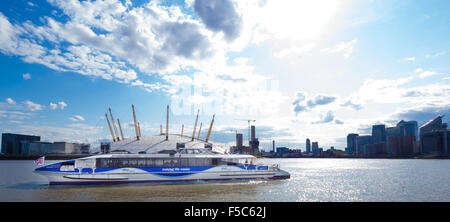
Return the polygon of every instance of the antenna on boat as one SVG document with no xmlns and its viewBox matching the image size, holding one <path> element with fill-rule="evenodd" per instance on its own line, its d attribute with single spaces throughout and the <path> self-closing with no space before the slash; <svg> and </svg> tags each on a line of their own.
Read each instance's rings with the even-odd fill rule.
<svg viewBox="0 0 450 222">
<path fill-rule="evenodd" d="M 202 122 L 201 122 L 198 133 L 197 139 L 199 139 L 202 127 Z"/>
<path fill-rule="evenodd" d="M 169 124 L 169 105 L 167 105 L 166 120 L 166 141 L 168 140 L 168 136 Z"/>
<path fill-rule="evenodd" d="M 116 140 L 119 141 L 120 141 L 119 136 L 119 134 L 116 126 L 115 121 L 112 114 L 111 109 L 110 107 L 109 110 L 110 115 L 114 130 L 116 136 Z"/>
<path fill-rule="evenodd" d="M 117 119 L 120 132 L 122 140 L 124 140 L 124 137 L 120 122 L 119 118 Z"/>
<path fill-rule="evenodd" d="M 114 143 L 116 141 L 111 127 L 109 119 L 107 113 L 105 113 L 105 116 L 109 127 L 110 133 L 112 137 Z"/>
<path fill-rule="evenodd" d="M 195 141 L 194 140 L 196 130 L 197 122 L 198 122 L 199 108 L 197 114 L 196 118 L 193 132 L 191 141 Z"/>
<path fill-rule="evenodd" d="M 208 142 L 210 136 L 214 121 L 215 115 L 214 113 L 211 123 L 210 124 L 210 125 L 207 135 L 205 142 Z"/>
<path fill-rule="evenodd" d="M 138 127 L 137 125 L 135 112 L 134 105 L 132 105 L 132 110 L 133 114 L 134 124 L 135 129 L 136 139 L 139 140 L 139 136 Z"/>
</svg>

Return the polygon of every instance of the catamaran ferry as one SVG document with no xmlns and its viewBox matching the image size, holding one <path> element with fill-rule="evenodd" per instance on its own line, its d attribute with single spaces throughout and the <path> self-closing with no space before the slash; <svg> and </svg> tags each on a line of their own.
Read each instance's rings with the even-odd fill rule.
<svg viewBox="0 0 450 222">
<path fill-rule="evenodd" d="M 204 148 L 184 148 L 168 153 L 142 154 L 104 154 L 60 162 L 36 168 L 34 172 L 38 174 L 46 176 L 52 185 L 61 184 L 92 184 L 117 183 L 171 182 L 225 181 L 258 180 L 263 180 L 286 179 L 290 178 L 290 173 L 280 169 L 278 165 L 262 165 L 255 163 L 256 159 L 253 155 L 233 154 L 223 154 Z"/>
</svg>

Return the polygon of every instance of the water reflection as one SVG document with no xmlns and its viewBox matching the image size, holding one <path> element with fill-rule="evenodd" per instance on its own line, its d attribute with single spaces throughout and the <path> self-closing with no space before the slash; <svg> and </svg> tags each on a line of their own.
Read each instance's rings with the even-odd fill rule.
<svg viewBox="0 0 450 222">
<path fill-rule="evenodd" d="M 29 161 L 0 161 L 0 201 L 153 201 L 222 201 L 226 202 L 239 201 L 384 201 L 450 201 L 450 175 L 447 171 L 450 167 L 450 160 L 391 160 L 369 159 L 264 159 L 260 161 L 268 164 L 281 163 L 281 167 L 291 173 L 291 178 L 287 180 L 275 181 L 256 181 L 233 183 L 228 182 L 167 185 L 147 183 L 139 184 L 95 185 L 79 186 L 75 185 L 49 186 L 46 178 L 32 173 L 35 166 Z"/>
</svg>

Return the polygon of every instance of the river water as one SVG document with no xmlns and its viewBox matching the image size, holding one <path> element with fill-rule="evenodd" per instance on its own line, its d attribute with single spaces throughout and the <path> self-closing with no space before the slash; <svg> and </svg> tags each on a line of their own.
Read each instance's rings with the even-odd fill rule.
<svg viewBox="0 0 450 222">
<path fill-rule="evenodd" d="M 0 161 L 0 201 L 136 201 L 169 201 L 173 202 L 186 201 L 251 202 L 266 201 L 270 202 L 333 201 L 434 201 L 450 201 L 450 160 L 394 159 L 315 159 L 302 158 L 298 159 L 262 159 L 258 161 L 269 164 L 279 163 L 282 169 L 286 170 L 291 174 L 291 178 L 287 180 L 255 182 L 193 184 L 185 185 L 125 184 L 122 185 L 49 186 L 45 177 L 32 173 L 35 167 L 32 160 L 8 160 Z M 47 165 L 58 161 L 46 161 Z"/>
</svg>

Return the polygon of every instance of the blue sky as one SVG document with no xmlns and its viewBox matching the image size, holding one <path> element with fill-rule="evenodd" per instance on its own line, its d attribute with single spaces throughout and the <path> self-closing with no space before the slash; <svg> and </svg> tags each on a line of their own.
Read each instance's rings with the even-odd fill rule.
<svg viewBox="0 0 450 222">
<path fill-rule="evenodd" d="M 420 125 L 439 114 L 446 115 L 443 122 L 447 122 L 450 111 L 450 18 L 448 1 L 354 1 L 350 0 L 294 1 L 267 0 L 255 1 L 210 0 L 168 1 L 134 1 L 106 0 L 102 1 L 54 0 L 5 0 L 0 2 L 0 64 L 2 68 L 0 79 L 0 132 L 23 133 L 41 135 L 43 140 L 86 142 L 94 144 L 110 138 L 104 115 L 110 106 L 115 118 L 120 118 L 127 137 L 133 136 L 131 104 L 135 105 L 143 136 L 159 133 L 159 125 L 165 121 L 165 105 L 171 105 L 171 133 L 178 133 L 184 123 L 186 132 L 192 130 L 197 108 L 201 110 L 200 120 L 206 127 L 216 113 L 212 140 L 233 143 L 235 130 L 247 134 L 247 122 L 235 119 L 256 119 L 257 135 L 265 148 L 269 149 L 272 139 L 277 140 L 277 145 L 303 148 L 307 137 L 326 149 L 332 146 L 344 149 L 347 133 L 366 133 L 372 124 L 384 124 L 390 126 L 401 120 L 417 120 Z"/>
</svg>

